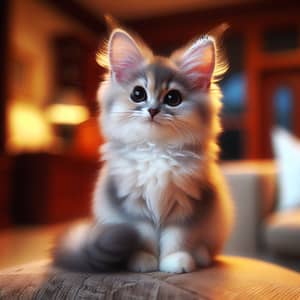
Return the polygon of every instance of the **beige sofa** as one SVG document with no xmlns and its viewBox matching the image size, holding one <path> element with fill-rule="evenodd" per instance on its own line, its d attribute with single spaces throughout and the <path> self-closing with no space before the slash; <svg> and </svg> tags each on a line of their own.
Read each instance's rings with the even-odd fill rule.
<svg viewBox="0 0 300 300">
<path fill-rule="evenodd" d="M 274 162 L 270 161 L 262 161 L 260 162 L 250 162 L 228 163 L 223 165 L 223 171 L 230 187 L 236 210 L 235 215 L 235 225 L 232 235 L 225 248 L 226 253 L 255 257 L 263 257 L 279 263 L 284 263 L 285 257 L 290 267 L 294 261 L 294 265 L 300 272 L 300 209 L 296 209 L 286 212 L 280 212 L 276 211 L 276 206 L 278 199 L 278 171 Z M 298 257 L 298 260 L 291 261 L 292 257 Z"/>
<path fill-rule="evenodd" d="M 225 251 L 226 253 L 249 256 L 255 256 L 259 251 L 261 246 L 262 230 L 263 222 L 268 215 L 273 212 L 276 199 L 276 169 L 273 162 L 267 161 L 265 162 L 250 162 L 226 163 L 222 165 L 223 172 L 230 188 L 235 209 L 235 225 L 231 237 L 226 246 Z"/>
</svg>

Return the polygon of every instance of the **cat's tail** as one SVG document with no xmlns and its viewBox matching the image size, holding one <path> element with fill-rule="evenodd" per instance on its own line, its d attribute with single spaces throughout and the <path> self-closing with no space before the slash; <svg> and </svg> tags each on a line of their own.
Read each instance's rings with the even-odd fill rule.
<svg viewBox="0 0 300 300">
<path fill-rule="evenodd" d="M 53 262 L 55 266 L 61 267 L 71 271 L 92 272 L 110 272 L 125 269 L 130 257 L 139 247 L 139 237 L 137 232 L 134 228 L 127 224 L 115 224 L 113 225 L 92 225 L 81 225 L 71 229 L 59 240 L 53 251 Z"/>
</svg>

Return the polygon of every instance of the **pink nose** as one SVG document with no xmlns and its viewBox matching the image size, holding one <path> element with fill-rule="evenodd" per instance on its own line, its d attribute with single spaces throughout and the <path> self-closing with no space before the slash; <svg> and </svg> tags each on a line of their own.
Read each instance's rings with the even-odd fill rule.
<svg viewBox="0 0 300 300">
<path fill-rule="evenodd" d="M 155 108 L 151 108 L 149 109 L 148 110 L 148 111 L 152 119 L 153 119 L 155 115 L 159 113 L 159 109 Z"/>
</svg>

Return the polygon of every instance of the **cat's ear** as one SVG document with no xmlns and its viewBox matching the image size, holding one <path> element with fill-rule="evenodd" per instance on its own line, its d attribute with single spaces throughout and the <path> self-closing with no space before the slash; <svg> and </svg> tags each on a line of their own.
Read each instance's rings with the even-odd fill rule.
<svg viewBox="0 0 300 300">
<path fill-rule="evenodd" d="M 216 63 L 216 48 L 214 39 L 210 36 L 205 36 L 201 38 L 190 44 L 186 47 L 175 52 L 171 57 L 175 61 L 183 75 L 184 75 L 194 88 L 207 89 L 210 85 L 213 75 Z"/>
<path fill-rule="evenodd" d="M 130 79 L 130 76 L 142 66 L 145 62 L 145 58 L 139 46 L 131 36 L 126 32 L 120 29 L 115 29 L 112 33 L 109 40 L 108 47 L 108 52 L 109 66 L 113 76 L 119 83 L 125 82 Z"/>
</svg>

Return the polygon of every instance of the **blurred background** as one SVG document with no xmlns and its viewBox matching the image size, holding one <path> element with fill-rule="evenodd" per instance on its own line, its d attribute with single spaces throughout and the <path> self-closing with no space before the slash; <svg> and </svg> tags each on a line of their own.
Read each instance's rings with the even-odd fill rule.
<svg viewBox="0 0 300 300">
<path fill-rule="evenodd" d="M 103 70 L 95 64 L 96 51 L 108 34 L 103 18 L 103 13 L 110 13 L 128 27 L 140 34 L 143 38 L 157 53 L 167 54 L 175 48 L 225 22 L 230 23 L 230 28 L 223 37 L 223 49 L 229 61 L 230 69 L 221 82 L 224 95 L 222 116 L 224 131 L 220 138 L 222 162 L 229 161 L 257 161 L 273 159 L 270 131 L 274 125 L 280 125 L 300 137 L 300 1 L 210 0 L 154 0 L 150 1 L 128 0 L 113 1 L 107 0 L 1 0 L 0 60 L 0 201 L 0 243 L 4 255 L 0 267 L 22 262 L 29 256 L 39 256 L 38 249 L 42 249 L 49 241 L 45 233 L 56 232 L 62 223 L 90 216 L 90 203 L 95 177 L 99 168 L 98 147 L 103 141 L 95 120 L 98 110 L 95 95 Z M 35 243 L 35 251 L 30 247 Z"/>
</svg>

